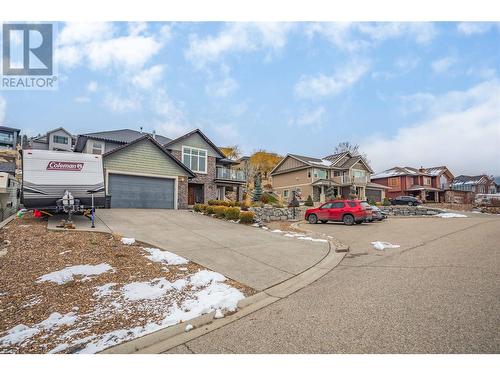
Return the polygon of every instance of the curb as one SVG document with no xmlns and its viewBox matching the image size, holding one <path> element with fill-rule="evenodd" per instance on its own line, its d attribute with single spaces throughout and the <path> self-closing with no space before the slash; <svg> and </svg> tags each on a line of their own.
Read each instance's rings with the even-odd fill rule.
<svg viewBox="0 0 500 375">
<path fill-rule="evenodd" d="M 342 260 L 347 252 L 340 252 L 328 241 L 329 248 L 328 252 L 319 262 L 293 277 L 251 296 L 239 301 L 238 308 L 236 312 L 221 319 L 214 319 L 214 312 L 168 327 L 138 338 L 101 351 L 100 354 L 154 354 L 163 353 L 175 347 L 190 341 L 222 327 L 276 302 L 296 292 L 324 276 L 336 267 Z M 191 324 L 194 328 L 188 332 L 183 332 L 187 324 Z"/>
<path fill-rule="evenodd" d="M 335 248 L 335 252 L 340 253 L 347 253 L 349 250 L 349 246 L 344 244 L 340 245 L 342 246 L 338 246 L 330 245 Z M 291 227 L 305 231 L 306 233 L 317 234 L 321 234 L 321 233 L 306 229 L 302 228 L 298 228 L 300 227 L 298 226 L 304 222 L 301 221 L 291 224 Z M 331 243 L 330 240 L 329 243 Z"/>
<path fill-rule="evenodd" d="M 6 219 L 1 222 L 0 223 L 0 229 L 7 225 L 8 224 L 13 220 L 16 218 L 17 213 L 16 213 L 14 214 L 13 214 Z"/>
</svg>

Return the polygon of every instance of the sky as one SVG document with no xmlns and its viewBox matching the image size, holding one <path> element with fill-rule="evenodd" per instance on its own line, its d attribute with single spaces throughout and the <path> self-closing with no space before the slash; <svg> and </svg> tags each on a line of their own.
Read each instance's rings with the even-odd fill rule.
<svg viewBox="0 0 500 375">
<path fill-rule="evenodd" d="M 338 143 L 345 140 L 359 145 L 376 172 L 395 166 L 429 167 L 447 165 L 455 175 L 489 173 L 500 177 L 500 23 L 251 23 L 183 22 L 133 23 L 58 23 L 55 55 L 59 80 L 58 89 L 53 91 L 0 91 L 0 124 L 19 128 L 30 136 L 61 126 L 75 134 L 124 128 L 151 131 L 173 138 L 198 127 L 219 146 L 236 145 L 246 154 L 262 149 L 282 154 L 291 153 L 319 157 L 331 154 Z"/>
</svg>

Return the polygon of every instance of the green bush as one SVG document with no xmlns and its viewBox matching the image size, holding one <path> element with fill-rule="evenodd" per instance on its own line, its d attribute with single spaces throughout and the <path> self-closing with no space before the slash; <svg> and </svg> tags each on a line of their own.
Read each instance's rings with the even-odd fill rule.
<svg viewBox="0 0 500 375">
<path fill-rule="evenodd" d="M 376 203 L 373 199 L 369 198 L 371 199 L 368 199 L 368 203 L 371 205 L 375 205 Z"/>
<path fill-rule="evenodd" d="M 386 198 L 388 197 L 384 198 L 382 205 L 385 206 L 390 206 L 391 204 L 388 198 Z"/>
<path fill-rule="evenodd" d="M 225 218 L 228 220 L 238 220 L 240 216 L 240 209 L 236 207 L 230 207 L 226 209 L 225 214 Z"/>
<path fill-rule="evenodd" d="M 307 199 L 304 204 L 304 205 L 309 207 L 313 207 L 314 205 L 311 195 L 308 195 Z"/>
<path fill-rule="evenodd" d="M 196 212 L 201 212 L 202 210 L 201 206 L 203 205 L 200 204 L 196 204 L 193 206 L 193 210 Z"/>
<path fill-rule="evenodd" d="M 255 216 L 254 212 L 248 211 L 241 211 L 240 214 L 239 219 L 240 217 L 240 223 L 246 224 L 250 224 L 253 223 L 254 216 Z"/>
<path fill-rule="evenodd" d="M 263 207 L 263 203 L 258 201 L 259 202 L 252 202 L 251 206 L 254 207 Z"/>
<path fill-rule="evenodd" d="M 214 213 L 216 217 L 220 218 L 224 218 L 227 210 L 228 210 L 228 207 L 224 206 L 214 206 Z"/>
<path fill-rule="evenodd" d="M 240 209 L 244 211 L 248 211 L 248 210 L 250 206 L 245 202 L 240 202 L 240 206 L 239 204 Z"/>
<path fill-rule="evenodd" d="M 206 213 L 210 215 L 213 214 L 215 214 L 215 207 L 218 207 L 216 206 L 208 205 L 206 208 Z"/>
<path fill-rule="evenodd" d="M 272 206 L 275 208 L 284 208 L 284 205 L 281 203 L 274 203 Z"/>
<path fill-rule="evenodd" d="M 268 204 L 278 203 L 278 198 L 272 194 L 268 193 L 263 193 L 261 199 L 261 203 L 262 201 L 265 205 L 266 204 L 270 203 Z"/>
</svg>

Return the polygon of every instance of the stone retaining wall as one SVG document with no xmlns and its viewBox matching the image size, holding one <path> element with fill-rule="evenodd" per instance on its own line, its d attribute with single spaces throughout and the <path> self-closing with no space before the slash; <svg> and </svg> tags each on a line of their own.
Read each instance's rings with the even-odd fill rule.
<svg viewBox="0 0 500 375">
<path fill-rule="evenodd" d="M 436 208 L 431 208 L 423 206 L 399 206 L 384 206 L 379 208 L 386 213 L 391 216 L 430 216 L 445 212 L 443 210 Z"/>
<path fill-rule="evenodd" d="M 292 208 L 277 208 L 270 205 L 266 205 L 263 207 L 252 207 L 248 209 L 255 213 L 255 217 L 256 221 L 262 221 L 266 222 L 273 221 L 287 221 L 296 219 L 300 220 L 304 218 L 305 210 L 310 207 L 299 207 L 295 208 L 295 218 L 293 213 L 294 209 Z"/>
</svg>

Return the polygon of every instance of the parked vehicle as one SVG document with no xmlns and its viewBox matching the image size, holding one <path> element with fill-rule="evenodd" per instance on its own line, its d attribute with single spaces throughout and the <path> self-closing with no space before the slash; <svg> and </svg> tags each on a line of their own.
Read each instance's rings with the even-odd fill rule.
<svg viewBox="0 0 500 375">
<path fill-rule="evenodd" d="M 422 201 L 412 196 L 400 196 L 390 200 L 391 204 L 394 205 L 403 205 L 414 206 L 421 205 Z"/>
<path fill-rule="evenodd" d="M 372 211 L 372 215 L 371 219 L 368 220 L 370 221 L 381 221 L 387 218 L 387 214 L 378 207 L 373 205 L 371 205 Z"/>
<path fill-rule="evenodd" d="M 358 200 L 332 200 L 317 208 L 308 209 L 305 214 L 305 220 L 312 224 L 315 224 L 319 222 L 324 223 L 330 221 L 343 222 L 347 225 L 358 224 L 370 219 L 372 215 L 372 207 L 366 202 Z"/>
<path fill-rule="evenodd" d="M 23 150 L 22 196 L 21 200 L 25 208 L 32 209 L 48 210 L 57 212 L 66 211 L 64 207 L 69 199 L 75 212 L 81 212 L 85 208 L 91 207 L 93 195 L 95 207 L 103 207 L 105 202 L 104 177 L 102 159 L 101 155 L 78 153 L 60 151 L 32 150 Z M 67 201 L 62 201 L 64 196 Z"/>
</svg>

